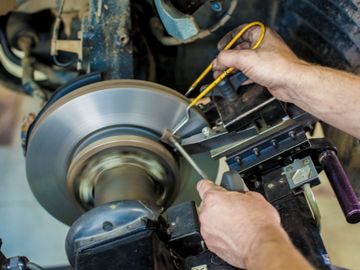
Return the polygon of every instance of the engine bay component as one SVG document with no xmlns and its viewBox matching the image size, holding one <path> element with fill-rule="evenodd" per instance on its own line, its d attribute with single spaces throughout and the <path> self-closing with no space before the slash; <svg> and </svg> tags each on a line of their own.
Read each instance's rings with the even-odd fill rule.
<svg viewBox="0 0 360 270">
<path fill-rule="evenodd" d="M 175 196 L 169 189 L 175 189 L 178 184 L 176 166 L 170 152 L 158 144 L 162 133 L 165 128 L 172 127 L 179 121 L 188 103 L 183 96 L 165 87 L 149 82 L 125 80 L 95 83 L 81 88 L 62 97 L 53 103 L 43 111 L 34 124 L 29 135 L 26 157 L 28 178 L 32 190 L 39 201 L 50 213 L 63 222 L 70 224 L 85 210 L 84 206 L 94 202 L 90 194 L 97 181 L 89 183 L 81 181 L 82 175 L 96 174 L 96 168 L 87 170 L 84 161 L 103 163 L 104 159 L 108 161 L 106 169 L 112 169 L 129 163 L 144 169 L 155 182 L 162 182 L 160 196 L 165 206 L 169 204 L 164 202 Z M 180 133 L 185 136 L 189 136 L 201 131 L 208 123 L 198 110 L 192 108 L 190 124 Z M 152 164 L 160 170 L 151 171 Z"/>
<path fill-rule="evenodd" d="M 181 40 L 185 40 L 191 38 L 199 33 L 199 28 L 192 16 L 183 14 L 178 11 L 168 2 L 161 0 L 157 0 L 155 1 L 160 17 L 165 24 L 169 33 L 174 37 Z"/>
<path fill-rule="evenodd" d="M 52 1 L 22 0 L 17 9 L 0 19 L 0 81 L 5 82 L 11 81 L 46 90 L 49 95 L 58 88 L 30 126 L 35 114 L 31 114 L 22 134 L 25 153 L 28 179 L 32 190 L 43 207 L 56 218 L 71 226 L 66 243 L 68 258 L 75 269 L 170 269 L 235 269 L 223 262 L 207 249 L 202 240 L 195 204 L 197 197 L 194 182 L 184 190 L 183 185 L 190 182 L 188 162 L 181 158 L 180 152 L 191 154 L 199 168 L 204 168 L 211 179 L 216 177 L 210 173 L 219 158 L 224 158 L 232 170 L 223 177 L 222 186 L 241 192 L 247 188 L 260 193 L 279 210 L 284 228 L 295 245 L 317 269 L 330 269 L 330 262 L 319 232 L 320 217 L 311 188 L 320 184 L 318 173 L 325 168 L 348 222 L 358 222 L 360 206 L 336 156 L 336 149 L 324 140 L 307 139 L 306 132 L 312 131 L 316 119 L 293 105 L 280 102 L 271 96 L 267 89 L 258 85 L 242 85 L 247 78 L 240 72 L 223 80 L 214 88 L 209 75 L 204 81 L 202 95 L 191 101 L 181 95 L 200 72 L 218 52 L 215 43 L 229 30 L 245 22 L 261 17 L 269 25 L 278 27 L 286 40 L 300 48 L 300 55 L 304 47 L 324 51 L 315 60 L 330 59 L 338 64 L 339 56 L 345 67 L 354 66 L 358 55 L 351 34 L 357 31 L 341 30 L 335 36 L 338 46 L 345 44 L 352 53 L 343 56 L 325 43 L 335 37 L 323 38 L 335 31 L 318 31 L 314 25 L 323 26 L 323 5 L 327 6 L 326 12 L 332 14 L 334 9 L 346 11 L 333 20 L 338 24 L 355 25 L 353 17 L 343 20 L 343 14 L 356 13 L 355 4 L 349 7 L 343 3 L 327 5 L 305 1 L 173 0 L 94 0 Z M 177 132 L 177 149 L 162 143 L 161 136 L 166 128 Z M 214 162 L 205 166 L 196 160 L 195 155 L 200 153 Z M 6 62 L 10 62 L 18 68 L 17 75 L 10 72 Z M 19 48 L 18 41 L 30 38 L 30 42 L 26 42 Z M 179 200 L 183 193 L 192 194 L 184 200 Z M 186 125 L 178 125 L 186 113 Z M 11 263 L 21 264 L 22 260 L 14 258 Z M 167 85 L 180 92 L 175 92 L 159 84 Z M 327 25 L 333 25 L 335 30 L 340 28 L 329 20 Z M 0 255 L 0 264 L 4 263 L 4 256 Z M 156 84 L 139 80 L 157 81 Z M 297 27 L 304 22 L 304 27 Z"/>
<path fill-rule="evenodd" d="M 238 1 L 236 0 L 228 0 L 211 3 L 213 1 L 194 1 L 185 3 L 178 1 L 174 1 L 175 7 L 171 1 L 161 0 L 155 0 L 154 2 L 162 22 L 169 35 L 173 37 L 173 39 L 165 36 L 157 29 L 161 25 L 153 25 L 153 31 L 160 41 L 165 45 L 178 45 L 184 43 L 189 43 L 198 39 L 202 39 L 210 35 L 228 22 L 236 8 Z M 204 22 L 200 23 L 198 22 L 199 18 L 203 18 L 204 15 L 209 16 L 208 11 L 212 12 L 211 17 L 218 17 L 217 21 L 215 24 L 203 26 Z"/>
</svg>

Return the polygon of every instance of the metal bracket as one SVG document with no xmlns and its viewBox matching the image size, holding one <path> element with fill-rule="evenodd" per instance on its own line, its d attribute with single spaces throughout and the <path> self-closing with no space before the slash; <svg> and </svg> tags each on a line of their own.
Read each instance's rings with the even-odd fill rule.
<svg viewBox="0 0 360 270">
<path fill-rule="evenodd" d="M 192 37 L 197 35 L 200 31 L 199 27 L 195 21 L 195 19 L 193 16 L 184 14 L 177 10 L 169 1 L 159 0 L 155 0 L 155 4 L 160 17 L 166 29 L 169 34 L 177 39 L 182 40 L 186 40 Z"/>
<path fill-rule="evenodd" d="M 296 189 L 308 183 L 310 183 L 314 181 L 314 180 L 318 180 L 318 174 L 314 164 L 310 156 L 308 156 L 302 159 L 297 159 L 291 164 L 283 168 L 283 175 L 285 175 L 291 189 Z"/>
<path fill-rule="evenodd" d="M 291 164 L 283 168 L 283 175 L 285 175 L 289 185 L 292 190 L 294 191 L 299 188 L 302 188 L 302 190 L 310 208 L 317 226 L 320 230 L 321 224 L 321 215 L 316 201 L 315 196 L 311 188 L 311 183 L 319 181 L 317 171 L 313 162 L 310 156 L 308 156 L 302 159 L 297 159 Z"/>
</svg>

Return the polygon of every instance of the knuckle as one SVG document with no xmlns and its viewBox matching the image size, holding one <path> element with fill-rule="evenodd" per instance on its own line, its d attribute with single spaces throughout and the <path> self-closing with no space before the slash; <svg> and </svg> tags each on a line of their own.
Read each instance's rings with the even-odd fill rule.
<svg viewBox="0 0 360 270">
<path fill-rule="evenodd" d="M 272 28 L 268 27 L 266 28 L 266 32 L 273 35 L 274 33 L 275 35 L 275 32 Z"/>
<path fill-rule="evenodd" d="M 252 197 L 258 200 L 260 200 L 264 199 L 263 195 L 262 195 L 258 192 L 251 192 L 250 195 L 251 193 Z"/>
<path fill-rule="evenodd" d="M 225 51 L 221 51 L 218 55 L 217 60 L 218 61 L 217 64 L 222 63 L 224 59 L 226 56 L 226 52 Z"/>
<path fill-rule="evenodd" d="M 258 27 L 254 28 L 253 29 L 250 33 L 250 37 L 251 41 L 255 42 L 256 41 L 258 40 L 261 33 L 261 29 Z"/>
<path fill-rule="evenodd" d="M 205 226 L 203 226 L 200 228 L 200 232 L 203 239 L 207 242 L 210 238 L 210 234 L 209 230 L 206 229 Z"/>
<path fill-rule="evenodd" d="M 211 204 L 217 201 L 218 197 L 218 195 L 214 192 L 207 192 L 205 196 L 205 202 Z"/>
</svg>

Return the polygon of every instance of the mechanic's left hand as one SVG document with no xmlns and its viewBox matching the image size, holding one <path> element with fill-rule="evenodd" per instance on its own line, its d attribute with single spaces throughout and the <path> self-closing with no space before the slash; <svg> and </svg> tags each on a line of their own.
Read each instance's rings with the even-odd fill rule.
<svg viewBox="0 0 360 270">
<path fill-rule="evenodd" d="M 204 180 L 199 182 L 197 188 L 202 201 L 199 210 L 199 218 L 201 226 L 201 233 L 209 250 L 213 252 L 230 264 L 239 268 L 246 268 L 247 261 L 250 259 L 251 254 L 256 254 L 256 249 L 260 246 L 265 244 L 269 241 L 273 241 L 274 236 L 282 238 L 287 236 L 280 224 L 280 218 L 278 213 L 264 198 L 261 194 L 254 192 L 238 193 L 240 192 L 230 192 L 221 187 L 216 185 L 210 181 Z"/>
</svg>

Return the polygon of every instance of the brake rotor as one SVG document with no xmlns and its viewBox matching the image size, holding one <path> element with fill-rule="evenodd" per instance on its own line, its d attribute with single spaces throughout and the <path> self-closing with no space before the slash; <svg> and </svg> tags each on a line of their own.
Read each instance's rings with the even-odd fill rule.
<svg viewBox="0 0 360 270">
<path fill-rule="evenodd" d="M 171 89 L 154 83 L 134 80 L 116 80 L 96 83 L 80 88 L 75 91 L 64 96 L 49 106 L 36 121 L 29 137 L 26 158 L 27 177 L 31 188 L 37 199 L 44 208 L 56 218 L 65 223 L 70 224 L 85 211 L 80 205 L 75 203 L 72 195 L 68 188 L 67 177 L 69 167 L 74 155 L 78 153 L 93 142 L 107 136 L 130 135 L 143 136 L 159 142 L 164 129 L 168 128 L 172 129 L 183 119 L 188 102 L 186 98 Z M 190 136 L 201 131 L 203 127 L 207 126 L 207 122 L 198 109 L 192 109 L 191 114 L 191 121 L 181 130 L 180 135 L 185 137 Z M 181 167 L 182 175 L 189 175 Z"/>
</svg>

